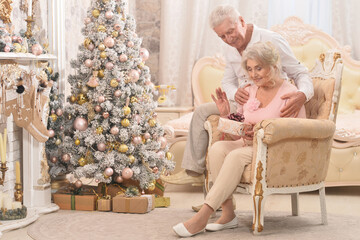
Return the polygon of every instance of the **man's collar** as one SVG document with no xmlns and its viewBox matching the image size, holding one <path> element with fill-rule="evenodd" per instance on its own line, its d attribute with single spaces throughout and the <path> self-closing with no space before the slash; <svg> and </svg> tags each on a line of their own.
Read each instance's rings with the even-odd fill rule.
<svg viewBox="0 0 360 240">
<path fill-rule="evenodd" d="M 247 27 L 245 35 L 245 40 L 243 46 L 239 49 L 237 49 L 241 55 L 244 50 L 245 50 L 249 43 L 251 39 L 253 34 L 254 26 L 253 24 L 247 24 Z"/>
</svg>

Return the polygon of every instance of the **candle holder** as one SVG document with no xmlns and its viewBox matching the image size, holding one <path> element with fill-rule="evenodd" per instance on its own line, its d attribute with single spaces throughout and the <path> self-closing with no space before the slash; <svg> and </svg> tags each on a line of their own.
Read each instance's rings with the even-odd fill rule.
<svg viewBox="0 0 360 240">
<path fill-rule="evenodd" d="M 21 202 L 22 204 L 23 198 L 22 184 L 20 183 L 15 183 L 15 190 L 14 195 L 15 201 Z"/>
<path fill-rule="evenodd" d="M 27 22 L 27 30 L 25 34 L 25 35 L 29 40 L 32 36 L 32 24 L 34 21 L 32 16 L 28 16 L 27 19 L 24 20 Z"/>
<path fill-rule="evenodd" d="M 2 178 L 0 178 L 0 184 L 3 185 L 4 185 L 5 176 L 5 172 L 9 169 L 6 167 L 6 161 L 5 163 L 1 162 L 1 165 L 0 170 L 2 173 Z"/>
</svg>

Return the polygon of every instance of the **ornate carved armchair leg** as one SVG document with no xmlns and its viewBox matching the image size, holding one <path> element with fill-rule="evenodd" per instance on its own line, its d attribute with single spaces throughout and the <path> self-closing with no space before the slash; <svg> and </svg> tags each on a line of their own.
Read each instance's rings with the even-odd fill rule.
<svg viewBox="0 0 360 240">
<path fill-rule="evenodd" d="M 299 193 L 292 193 L 291 196 L 292 213 L 293 216 L 298 216 L 299 214 L 299 200 L 298 202 L 299 197 Z"/>
<path fill-rule="evenodd" d="M 253 218 L 253 222 L 252 229 L 254 234 L 256 234 L 262 232 L 264 224 L 264 209 L 265 197 L 263 196 L 253 196 L 254 206 Z"/>
<path fill-rule="evenodd" d="M 323 187 L 319 189 L 319 193 L 320 201 L 321 212 L 322 224 L 326 225 L 328 224 L 327 219 L 326 200 L 325 202 L 325 187 Z"/>
</svg>

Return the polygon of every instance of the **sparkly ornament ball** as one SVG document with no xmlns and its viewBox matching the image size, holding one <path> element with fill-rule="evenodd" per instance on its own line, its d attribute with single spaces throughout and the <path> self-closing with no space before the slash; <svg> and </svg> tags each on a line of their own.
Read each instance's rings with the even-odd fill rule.
<svg viewBox="0 0 360 240">
<path fill-rule="evenodd" d="M 51 138 L 55 136 L 55 131 L 53 129 L 49 129 L 48 132 L 49 137 L 51 137 Z"/>
<path fill-rule="evenodd" d="M 108 19 L 112 19 L 114 14 L 113 13 L 112 11 L 107 11 L 105 14 L 105 18 Z"/>
<path fill-rule="evenodd" d="M 112 168 L 108 167 L 110 168 L 106 168 L 104 172 L 105 175 L 108 176 L 112 176 L 114 172 Z"/>
<path fill-rule="evenodd" d="M 91 19 L 87 17 L 87 18 L 84 19 L 84 22 L 85 24 L 89 24 L 91 21 Z"/>
<path fill-rule="evenodd" d="M 137 70 L 133 69 L 130 71 L 130 72 L 129 76 L 132 82 L 137 82 L 139 79 L 139 72 Z"/>
<path fill-rule="evenodd" d="M 160 146 L 162 149 L 166 147 L 167 143 L 167 139 L 164 137 L 159 137 L 158 141 L 160 144 Z"/>
<path fill-rule="evenodd" d="M 85 59 L 85 66 L 89 68 L 91 68 L 93 65 L 93 61 L 91 59 L 87 59 L 86 61 Z"/>
<path fill-rule="evenodd" d="M 56 163 L 58 160 L 59 159 L 55 156 L 53 156 L 52 158 L 51 156 L 51 161 L 52 163 Z"/>
<path fill-rule="evenodd" d="M 71 157 L 70 154 L 66 153 L 67 154 L 63 154 L 62 157 L 62 161 L 65 162 L 69 162 Z"/>
<path fill-rule="evenodd" d="M 105 66 L 107 70 L 112 70 L 114 66 L 115 65 L 111 62 L 107 62 Z"/>
<path fill-rule="evenodd" d="M 77 117 L 74 122 L 74 125 L 73 125 L 76 130 L 83 131 L 87 129 L 88 125 L 88 123 L 86 119 L 81 117 Z"/>
<path fill-rule="evenodd" d="M 63 110 L 59 108 L 59 109 L 56 110 L 56 115 L 61 116 L 62 116 L 63 112 Z"/>
<path fill-rule="evenodd" d="M 142 141 L 141 137 L 137 136 L 133 137 L 133 143 L 136 145 L 140 144 Z"/>
<path fill-rule="evenodd" d="M 101 112 L 102 110 L 101 106 L 100 105 L 96 105 L 94 108 L 95 111 L 97 112 Z"/>
<path fill-rule="evenodd" d="M 104 143 L 99 143 L 97 144 L 97 148 L 99 151 L 103 151 L 102 152 L 106 150 L 106 144 Z"/>
<path fill-rule="evenodd" d="M 106 47 L 112 48 L 114 46 L 115 42 L 113 38 L 111 37 L 107 37 L 104 39 L 104 43 Z"/>
<path fill-rule="evenodd" d="M 105 102 L 105 97 L 103 96 L 99 96 L 98 98 L 98 102 L 101 103 Z"/>
<path fill-rule="evenodd" d="M 147 49 L 143 48 L 141 48 L 140 51 L 140 56 L 143 61 L 144 61 L 148 60 L 149 56 L 149 53 Z"/>
<path fill-rule="evenodd" d="M 120 90 L 116 90 L 114 93 L 115 98 L 116 97 L 120 97 L 121 95 L 121 91 Z"/>
<path fill-rule="evenodd" d="M 75 187 L 78 188 L 82 187 L 82 182 L 79 180 L 78 179 L 75 183 Z"/>
<path fill-rule="evenodd" d="M 127 55 L 123 54 L 122 53 L 119 57 L 120 62 L 126 62 L 128 59 Z"/>
<path fill-rule="evenodd" d="M 33 54 L 37 56 L 41 54 L 42 54 L 43 50 L 43 49 L 40 44 L 34 44 L 31 49 Z"/>
<path fill-rule="evenodd" d="M 116 135 L 119 133 L 119 128 L 115 126 L 111 128 L 110 131 L 111 134 Z"/>
<path fill-rule="evenodd" d="M 130 179 L 133 175 L 133 171 L 129 168 L 124 168 L 122 172 L 122 178 L 125 179 Z"/>
<path fill-rule="evenodd" d="M 121 176 L 117 176 L 115 179 L 115 182 L 120 183 L 124 182 L 123 181 L 123 178 Z"/>
</svg>

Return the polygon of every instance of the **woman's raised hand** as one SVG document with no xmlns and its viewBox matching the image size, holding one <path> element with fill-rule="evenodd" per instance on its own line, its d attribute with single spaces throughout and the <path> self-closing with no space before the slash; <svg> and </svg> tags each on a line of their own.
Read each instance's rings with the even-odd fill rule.
<svg viewBox="0 0 360 240">
<path fill-rule="evenodd" d="M 212 98 L 214 102 L 215 102 L 220 113 L 220 116 L 223 117 L 227 117 L 230 113 L 230 105 L 225 92 L 222 91 L 221 88 L 217 88 L 216 91 L 216 98 L 212 93 L 211 96 Z"/>
</svg>

